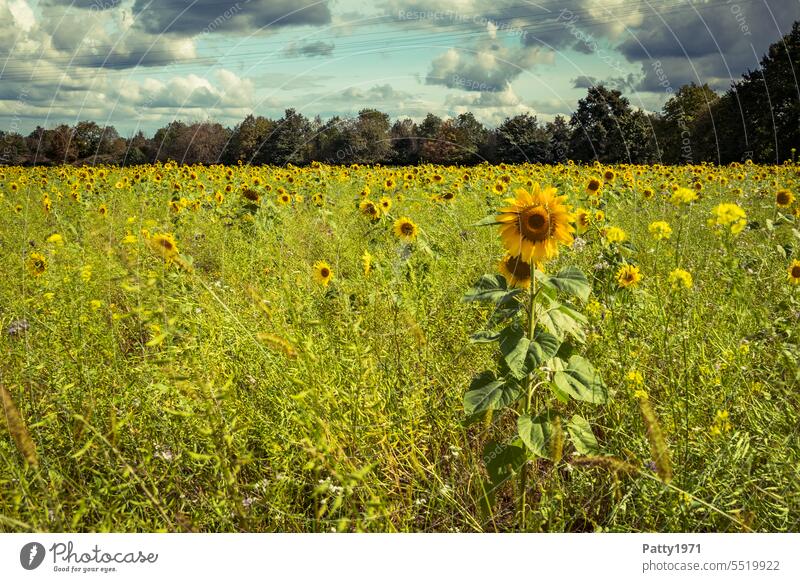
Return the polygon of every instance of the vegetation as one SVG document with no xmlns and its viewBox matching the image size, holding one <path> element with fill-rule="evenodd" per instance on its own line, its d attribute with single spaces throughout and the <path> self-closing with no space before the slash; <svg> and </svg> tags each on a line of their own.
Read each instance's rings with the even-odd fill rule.
<svg viewBox="0 0 800 582">
<path fill-rule="evenodd" d="M 0 531 L 796 531 L 800 509 L 798 421 L 800 376 L 800 244 L 799 165 L 763 166 L 747 163 L 727 166 L 551 165 L 360 167 L 179 166 L 0 168 L 0 386 Z M 374 127 L 387 121 L 372 113 L 364 123 Z"/>
</svg>

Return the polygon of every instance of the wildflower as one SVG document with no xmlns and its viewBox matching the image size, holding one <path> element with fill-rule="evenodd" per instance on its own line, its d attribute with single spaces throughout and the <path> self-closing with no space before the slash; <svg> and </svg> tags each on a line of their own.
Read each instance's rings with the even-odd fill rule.
<svg viewBox="0 0 800 582">
<path fill-rule="evenodd" d="M 692 275 L 688 271 L 678 268 L 676 268 L 668 274 L 668 281 L 673 290 L 678 290 L 682 288 L 689 289 L 692 287 L 693 283 Z"/>
<path fill-rule="evenodd" d="M 313 266 L 313 276 L 316 282 L 320 284 L 326 288 L 333 278 L 333 272 L 329 264 L 324 261 L 318 261 Z"/>
<path fill-rule="evenodd" d="M 637 370 L 631 370 L 627 372 L 625 377 L 626 383 L 630 386 L 634 388 L 642 388 L 644 385 L 644 378 L 641 372 Z"/>
<path fill-rule="evenodd" d="M 403 217 L 394 222 L 394 232 L 397 237 L 409 242 L 414 240 L 418 233 L 418 228 L 415 223 L 406 217 Z"/>
<path fill-rule="evenodd" d="M 639 267 L 625 263 L 617 272 L 617 280 L 619 287 L 624 288 L 632 287 L 638 284 L 642 277 Z"/>
<path fill-rule="evenodd" d="M 91 264 L 87 264 L 81 268 L 80 272 L 80 276 L 83 281 L 87 283 L 91 280 L 93 272 L 93 268 Z"/>
<path fill-rule="evenodd" d="M 725 433 L 730 431 L 732 427 L 729 417 L 729 412 L 726 410 L 717 410 L 715 416 L 714 421 L 710 429 L 710 435 L 717 437 Z"/>
<path fill-rule="evenodd" d="M 649 225 L 648 230 L 655 240 L 662 240 L 669 239 L 672 233 L 672 229 L 668 223 L 664 221 L 655 221 Z"/>
<path fill-rule="evenodd" d="M 365 250 L 361 258 L 363 270 L 365 276 L 369 276 L 373 269 L 372 264 L 372 260 L 373 258 L 369 252 Z"/>
<path fill-rule="evenodd" d="M 508 199 L 509 206 L 501 208 L 497 220 L 501 225 L 501 237 L 506 250 L 513 256 L 519 256 L 527 263 L 540 263 L 558 256 L 558 243 L 570 246 L 573 242 L 572 234 L 575 230 L 570 223 L 572 218 L 565 203 L 565 197 L 556 195 L 556 189 L 551 187 L 540 188 L 539 184 L 534 184 L 531 192 L 521 189 L 516 190 L 516 198 Z"/>
<path fill-rule="evenodd" d="M 693 190 L 688 188 L 682 187 L 678 187 L 673 193 L 670 200 L 674 205 L 679 206 L 683 204 L 690 204 L 698 199 L 698 194 Z"/>
<path fill-rule="evenodd" d="M 731 234 L 739 234 L 747 224 L 745 211 L 735 203 L 721 203 L 712 210 L 712 218 L 708 220 L 709 226 L 730 227 Z"/>
<path fill-rule="evenodd" d="M 53 244 L 55 244 L 59 246 L 63 246 L 64 242 L 63 238 L 60 234 L 56 233 L 53 234 L 47 238 L 47 242 Z"/>
<path fill-rule="evenodd" d="M 606 229 L 605 233 L 605 237 L 608 242 L 613 243 L 621 243 L 628 239 L 627 234 L 623 229 L 613 226 Z"/>
</svg>

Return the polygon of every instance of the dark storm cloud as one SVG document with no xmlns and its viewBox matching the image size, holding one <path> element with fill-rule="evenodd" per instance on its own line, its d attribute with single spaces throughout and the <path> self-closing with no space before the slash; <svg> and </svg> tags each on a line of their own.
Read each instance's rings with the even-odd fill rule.
<svg viewBox="0 0 800 582">
<path fill-rule="evenodd" d="M 572 80 L 573 86 L 575 88 L 589 88 L 595 86 L 598 82 L 597 78 L 590 76 L 582 75 Z"/>
<path fill-rule="evenodd" d="M 323 41 L 317 41 L 315 42 L 300 44 L 291 44 L 284 52 L 285 55 L 291 57 L 306 57 L 327 56 L 331 55 L 335 47 L 334 43 L 327 43 Z"/>
<path fill-rule="evenodd" d="M 800 19 L 800 2 L 784 0 L 730 0 L 723 3 L 708 5 L 697 4 L 695 11 L 691 6 L 662 14 L 660 18 L 650 18 L 619 45 L 619 50 L 630 62 L 641 62 L 645 76 L 638 89 L 648 91 L 661 91 L 672 85 L 674 89 L 688 82 L 707 82 L 716 89 L 725 89 L 743 73 L 758 67 L 759 61 L 770 45 L 790 30 L 793 21 Z"/>
<path fill-rule="evenodd" d="M 133 9 L 138 26 L 153 34 L 167 33 L 186 36 L 215 32 L 249 32 L 255 30 L 279 27 L 310 25 L 323 25 L 331 22 L 331 14 L 326 0 L 321 1 L 301 0 L 240 0 L 236 1 L 200 0 L 136 0 Z"/>
</svg>

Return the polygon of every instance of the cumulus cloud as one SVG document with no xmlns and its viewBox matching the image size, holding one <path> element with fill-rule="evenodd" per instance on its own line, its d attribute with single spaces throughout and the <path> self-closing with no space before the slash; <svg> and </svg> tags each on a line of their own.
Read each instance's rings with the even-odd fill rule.
<svg viewBox="0 0 800 582">
<path fill-rule="evenodd" d="M 451 88 L 477 92 L 493 92 L 504 91 L 514 79 L 537 64 L 553 62 L 552 53 L 535 48 L 525 47 L 511 48 L 495 43 L 473 50 L 452 48 L 434 59 L 430 66 L 425 82 L 431 85 L 441 85 Z"/>
</svg>

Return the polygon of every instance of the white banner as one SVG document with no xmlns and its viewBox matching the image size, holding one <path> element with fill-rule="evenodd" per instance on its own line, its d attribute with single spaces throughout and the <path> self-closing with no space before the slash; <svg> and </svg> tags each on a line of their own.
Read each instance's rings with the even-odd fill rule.
<svg viewBox="0 0 800 582">
<path fill-rule="evenodd" d="M 91 579 L 122 581 L 190 580 L 217 577 L 225 579 L 353 581 L 510 580 L 509 576 L 523 576 L 525 580 L 539 580 L 551 575 L 560 580 L 731 580 L 800 581 L 800 534 L 345 534 L 1 534 L 0 539 L 0 581 Z"/>
</svg>

